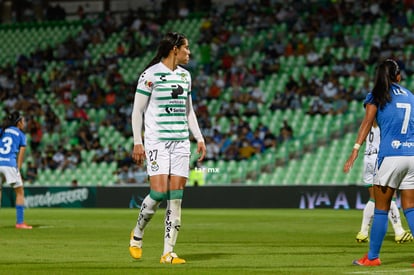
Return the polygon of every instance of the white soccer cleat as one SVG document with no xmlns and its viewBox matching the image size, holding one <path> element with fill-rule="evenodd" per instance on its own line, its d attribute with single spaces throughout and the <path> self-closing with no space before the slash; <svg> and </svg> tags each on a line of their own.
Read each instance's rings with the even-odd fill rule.
<svg viewBox="0 0 414 275">
<path fill-rule="evenodd" d="M 399 244 L 413 241 L 413 236 L 410 231 L 405 231 L 402 235 L 396 236 L 395 235 L 395 239 L 396 243 L 400 243 Z"/>
</svg>

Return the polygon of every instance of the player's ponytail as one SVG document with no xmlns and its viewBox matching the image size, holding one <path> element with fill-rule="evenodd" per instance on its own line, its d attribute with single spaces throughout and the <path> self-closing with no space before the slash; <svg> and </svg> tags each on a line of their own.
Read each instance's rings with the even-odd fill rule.
<svg viewBox="0 0 414 275">
<path fill-rule="evenodd" d="M 159 44 L 156 55 L 145 68 L 144 71 L 153 65 L 157 64 L 158 63 L 164 58 L 168 57 L 168 56 L 170 52 L 174 47 L 174 46 L 179 47 L 184 44 L 184 39 L 186 39 L 186 37 L 182 34 L 175 32 L 169 32 L 162 38 Z"/>
<path fill-rule="evenodd" d="M 0 137 L 1 137 L 6 129 L 12 126 L 17 126 L 18 122 L 23 118 L 20 114 L 20 113 L 16 111 L 17 112 L 13 112 L 8 115 L 3 124 L 0 131 Z"/>
<path fill-rule="evenodd" d="M 397 81 L 397 76 L 401 73 L 397 62 L 391 59 L 387 59 L 380 64 L 377 68 L 374 83 L 374 87 L 372 92 L 374 99 L 374 101 L 378 106 L 381 109 L 388 103 L 392 100 L 389 92 L 391 88 L 392 83 Z"/>
</svg>

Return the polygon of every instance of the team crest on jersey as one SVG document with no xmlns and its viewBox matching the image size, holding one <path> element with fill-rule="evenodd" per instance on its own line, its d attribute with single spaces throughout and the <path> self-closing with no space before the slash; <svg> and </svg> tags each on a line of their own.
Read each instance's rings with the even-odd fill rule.
<svg viewBox="0 0 414 275">
<path fill-rule="evenodd" d="M 151 169 L 154 173 L 155 172 L 159 170 L 159 166 L 156 161 L 152 161 L 151 164 Z"/>
<path fill-rule="evenodd" d="M 181 73 L 181 77 L 182 81 L 187 82 L 186 74 L 185 73 Z"/>
</svg>

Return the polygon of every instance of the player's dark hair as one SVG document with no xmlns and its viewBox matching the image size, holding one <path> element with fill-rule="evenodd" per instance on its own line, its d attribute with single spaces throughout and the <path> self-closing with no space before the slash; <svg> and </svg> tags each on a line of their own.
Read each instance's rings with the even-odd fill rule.
<svg viewBox="0 0 414 275">
<path fill-rule="evenodd" d="M 156 55 L 145 68 L 144 71 L 151 66 L 156 64 L 158 63 L 164 58 L 168 57 L 168 56 L 170 52 L 174 47 L 175 46 L 178 48 L 183 45 L 186 38 L 183 34 L 175 32 L 169 32 L 165 34 L 165 35 L 161 40 L 158 46 L 157 52 Z"/>
<path fill-rule="evenodd" d="M 0 134 L 0 138 L 1 137 L 6 129 L 12 126 L 17 126 L 18 122 L 23 118 L 20 114 L 20 113 L 16 111 L 11 113 L 6 117 L 6 118 L 1 128 Z"/>
<path fill-rule="evenodd" d="M 381 110 L 385 105 L 391 101 L 391 96 L 389 92 L 393 82 L 397 82 L 397 77 L 400 73 L 399 67 L 396 61 L 391 59 L 387 59 L 380 63 L 376 69 L 376 73 L 374 83 L 374 87 L 372 92 L 375 105 L 376 103 Z"/>
</svg>

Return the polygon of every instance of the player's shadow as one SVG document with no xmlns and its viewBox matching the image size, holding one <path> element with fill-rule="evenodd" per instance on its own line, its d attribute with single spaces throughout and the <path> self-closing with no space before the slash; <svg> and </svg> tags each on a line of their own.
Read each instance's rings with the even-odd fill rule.
<svg viewBox="0 0 414 275">
<path fill-rule="evenodd" d="M 183 259 L 184 258 L 189 261 L 204 261 L 216 258 L 220 258 L 232 255 L 233 254 L 227 253 L 201 253 L 197 254 L 191 254 L 183 255 Z"/>
<path fill-rule="evenodd" d="M 0 226 L 0 229 L 11 229 L 22 230 L 22 231 L 25 230 L 29 230 L 27 229 L 16 229 L 15 226 L 16 225 L 2 225 L 4 226 Z M 53 226 L 51 226 L 37 224 L 29 224 L 34 228 L 32 229 L 41 228 L 48 228 Z"/>
</svg>

